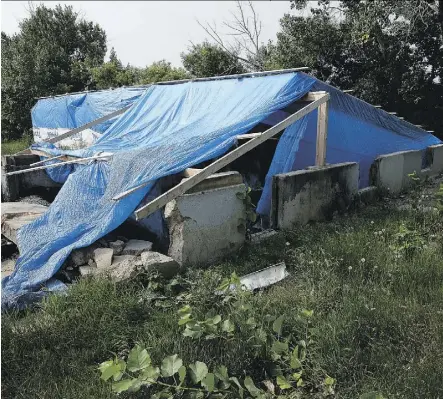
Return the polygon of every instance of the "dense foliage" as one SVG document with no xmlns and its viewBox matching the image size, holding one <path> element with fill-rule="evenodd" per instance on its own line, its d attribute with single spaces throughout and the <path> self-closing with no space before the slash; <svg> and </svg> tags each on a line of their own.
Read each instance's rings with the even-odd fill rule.
<svg viewBox="0 0 443 399">
<path fill-rule="evenodd" d="M 103 62 L 106 51 L 106 34 L 98 25 L 81 19 L 71 7 L 56 6 L 52 9 L 40 4 L 20 25 L 20 32 L 12 37 L 2 33 L 2 137 L 6 139 L 19 138 L 30 129 L 30 111 L 36 97 L 83 90 L 146 84 L 160 81 L 231 74 L 260 69 L 264 70 L 309 66 L 314 76 L 342 89 L 355 89 L 355 95 L 367 101 L 404 116 L 410 121 L 435 131 L 437 135 L 443 133 L 443 88 L 441 79 L 443 67 L 443 0 L 375 0 L 370 2 L 361 0 L 343 0 L 339 2 L 292 0 L 288 6 L 297 9 L 309 9 L 311 12 L 285 14 L 281 19 L 276 42 L 259 43 L 261 24 L 250 3 L 254 24 L 250 28 L 245 6 L 238 6 L 239 14 L 229 26 L 233 29 L 233 47 L 224 43 L 215 31 L 207 30 L 216 44 L 206 42 L 194 44 L 181 55 L 184 68 L 173 67 L 168 61 L 162 60 L 142 68 L 122 64 L 113 48 L 108 62 Z"/>
<path fill-rule="evenodd" d="M 41 6 L 30 10 L 30 16 L 20 23 L 20 33 L 10 36 L 2 32 L 1 45 L 2 56 L 1 103 L 2 137 L 6 139 L 18 138 L 31 128 L 30 111 L 35 102 L 36 97 L 84 90 L 90 88 L 92 82 L 90 69 L 102 64 L 106 51 L 106 34 L 97 24 L 81 19 L 71 6 L 58 6 L 51 8 Z"/>
</svg>

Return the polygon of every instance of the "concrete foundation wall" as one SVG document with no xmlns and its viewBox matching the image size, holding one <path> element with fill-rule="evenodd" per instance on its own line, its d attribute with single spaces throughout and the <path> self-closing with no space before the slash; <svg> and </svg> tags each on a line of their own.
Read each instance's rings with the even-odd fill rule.
<svg viewBox="0 0 443 399">
<path fill-rule="evenodd" d="M 436 175 L 442 173 L 443 173 L 443 144 L 438 145 L 429 146 L 426 154 L 427 160 L 427 164 L 429 168 L 431 176 L 432 175 Z"/>
<path fill-rule="evenodd" d="M 168 225 L 170 236 L 170 244 L 168 254 L 182 266 L 210 264 L 238 250 L 243 244 L 245 240 L 245 202 L 238 193 L 245 193 L 246 189 L 245 184 L 236 184 L 184 195 L 177 198 L 166 205 L 165 210 L 165 217 Z"/>
<path fill-rule="evenodd" d="M 422 151 L 403 151 L 380 156 L 376 158 L 371 167 L 370 176 L 370 180 L 371 184 L 379 188 L 387 190 L 392 194 L 397 194 L 405 190 L 411 186 L 413 181 L 408 175 L 415 172 L 419 177 L 421 175 L 422 161 Z"/>
<path fill-rule="evenodd" d="M 308 222 L 327 219 L 337 210 L 344 209 L 350 204 L 358 191 L 359 167 L 358 163 L 341 163 L 327 166 L 323 168 L 315 168 L 276 175 L 273 180 L 273 191 L 271 211 L 271 222 L 274 228 L 288 229 L 295 224 L 304 224 Z"/>
<path fill-rule="evenodd" d="M 43 187 L 48 188 L 61 187 L 61 185 L 53 181 L 47 174 L 45 170 L 38 170 L 23 174 L 9 176 L 5 176 L 5 173 L 24 169 L 28 169 L 30 164 L 40 161 L 40 157 L 36 155 L 7 155 L 2 157 L 1 162 L 2 182 L 1 180 L 2 197 L 3 201 L 15 201 L 29 189 Z"/>
</svg>

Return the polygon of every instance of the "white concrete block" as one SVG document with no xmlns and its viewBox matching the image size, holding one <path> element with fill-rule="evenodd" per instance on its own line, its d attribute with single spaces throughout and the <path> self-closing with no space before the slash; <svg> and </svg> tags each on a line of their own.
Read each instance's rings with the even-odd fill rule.
<svg viewBox="0 0 443 399">
<path fill-rule="evenodd" d="M 122 252 L 122 255 L 133 255 L 137 256 L 141 254 L 142 252 L 149 251 L 152 249 L 152 242 L 142 240 L 130 239 L 126 244 Z"/>
<path fill-rule="evenodd" d="M 244 227 L 245 219 L 245 205 L 243 200 L 237 197 L 236 193 L 244 193 L 246 188 L 243 183 L 196 193 L 183 195 L 168 203 L 165 208 L 165 217 L 168 225 L 170 236 L 170 243 L 168 255 L 177 261 L 181 266 L 209 264 L 216 261 L 239 249 L 245 241 Z"/>
<path fill-rule="evenodd" d="M 98 248 L 94 250 L 94 260 L 98 269 L 106 269 L 110 267 L 112 263 L 113 253 L 113 249 L 111 248 Z"/>
<path fill-rule="evenodd" d="M 422 152 L 418 150 L 416 151 L 403 151 L 380 156 L 375 160 L 371 167 L 371 184 L 383 189 L 389 190 L 390 193 L 395 195 L 409 188 L 413 183 L 413 181 L 409 175 L 415 172 L 419 176 L 421 175 L 422 163 Z"/>
<path fill-rule="evenodd" d="M 108 246 L 114 250 L 114 255 L 120 255 L 122 252 L 125 246 L 125 242 L 121 240 L 117 240 L 113 242 L 110 242 Z"/>
<path fill-rule="evenodd" d="M 180 267 L 178 263 L 174 259 L 170 257 L 157 252 L 150 252 L 143 252 L 141 255 L 141 259 L 143 267 L 146 272 L 157 271 L 165 277 L 171 277 L 175 275 L 178 271 Z"/>
</svg>

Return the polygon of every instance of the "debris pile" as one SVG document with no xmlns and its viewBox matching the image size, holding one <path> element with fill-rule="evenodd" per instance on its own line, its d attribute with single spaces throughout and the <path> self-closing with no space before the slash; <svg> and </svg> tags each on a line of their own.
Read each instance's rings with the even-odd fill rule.
<svg viewBox="0 0 443 399">
<path fill-rule="evenodd" d="M 177 273 L 180 267 L 178 263 L 173 259 L 158 252 L 152 251 L 153 243 L 149 241 L 134 239 L 129 240 L 121 235 L 116 238 L 106 239 L 102 239 L 88 247 L 74 250 L 66 261 L 56 277 L 66 282 L 71 282 L 79 276 L 96 276 L 109 277 L 115 281 L 124 281 L 134 278 L 139 274 L 156 271 L 165 277 L 171 277 Z"/>
</svg>

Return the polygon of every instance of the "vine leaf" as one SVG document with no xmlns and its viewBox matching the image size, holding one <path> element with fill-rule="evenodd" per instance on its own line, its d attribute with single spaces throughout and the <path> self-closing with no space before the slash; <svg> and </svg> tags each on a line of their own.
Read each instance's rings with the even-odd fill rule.
<svg viewBox="0 0 443 399">
<path fill-rule="evenodd" d="M 112 383 L 112 390 L 117 393 L 120 393 L 129 390 L 137 380 L 138 379 L 125 379 L 120 381 Z"/>
<path fill-rule="evenodd" d="M 255 385 L 251 377 L 250 376 L 246 376 L 244 380 L 244 384 L 246 388 L 253 397 L 257 397 L 261 395 L 262 393 L 262 391 L 258 388 Z"/>
<path fill-rule="evenodd" d="M 277 384 L 280 388 L 282 390 L 288 389 L 292 388 L 291 384 L 288 382 L 284 376 L 277 376 Z"/>
<path fill-rule="evenodd" d="M 275 332 L 280 336 L 281 336 L 282 330 L 282 326 L 284 318 L 284 315 L 282 315 L 276 319 L 273 323 L 273 324 L 272 328 L 274 332 Z"/>
<path fill-rule="evenodd" d="M 178 358 L 178 354 L 174 354 L 163 359 L 161 367 L 162 375 L 165 377 L 170 377 L 177 373 L 180 368 L 183 364 L 182 359 Z"/>
<path fill-rule="evenodd" d="M 186 375 L 186 368 L 183 364 L 179 369 L 179 371 L 178 369 L 180 383 L 183 383 L 185 379 Z"/>
<path fill-rule="evenodd" d="M 201 382 L 201 384 L 208 392 L 212 392 L 214 390 L 215 386 L 215 377 L 213 373 L 207 373 L 207 374 Z"/>
<path fill-rule="evenodd" d="M 151 365 L 151 359 L 146 349 L 137 344 L 129 353 L 127 363 L 127 367 L 129 371 L 133 372 L 144 369 Z"/>
<path fill-rule="evenodd" d="M 192 379 L 194 383 L 197 383 L 201 381 L 206 377 L 208 373 L 208 369 L 207 365 L 203 362 L 198 361 L 193 364 L 189 364 L 190 374 Z"/>
</svg>

